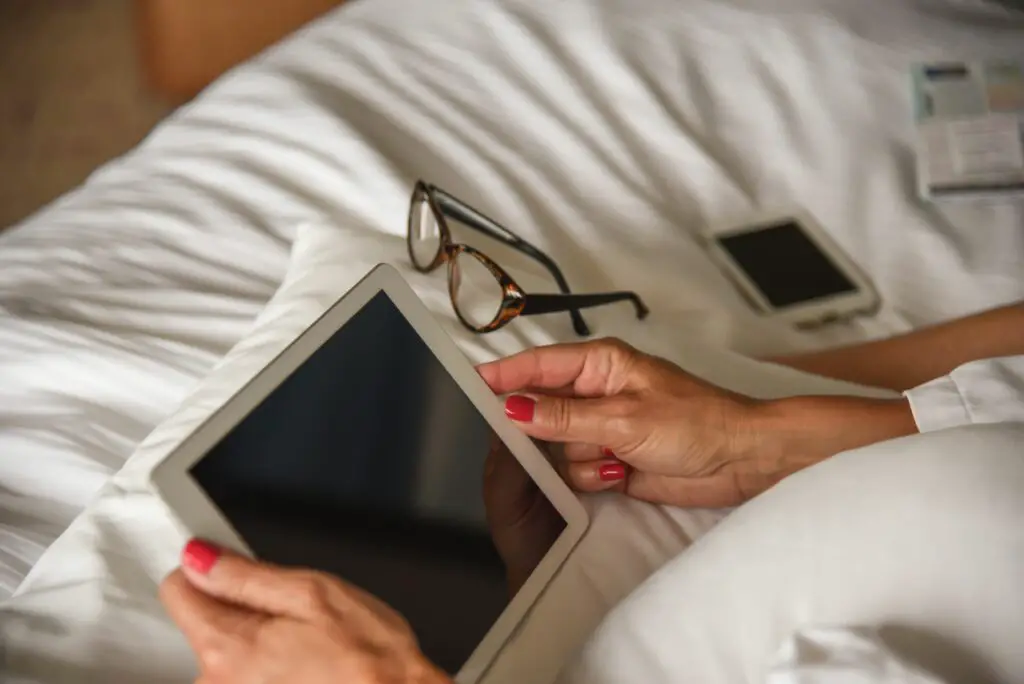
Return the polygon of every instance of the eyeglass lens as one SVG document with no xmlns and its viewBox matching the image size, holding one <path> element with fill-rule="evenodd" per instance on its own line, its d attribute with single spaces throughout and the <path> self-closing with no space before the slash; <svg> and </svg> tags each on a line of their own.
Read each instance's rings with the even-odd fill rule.
<svg viewBox="0 0 1024 684">
<path fill-rule="evenodd" d="M 502 285 L 495 276 L 477 256 L 470 252 L 460 251 L 449 265 L 449 275 L 452 301 L 459 314 L 470 326 L 478 329 L 486 327 L 495 320 L 502 306 L 504 295 Z"/>
<path fill-rule="evenodd" d="M 413 201 L 410 211 L 409 224 L 409 237 L 410 253 L 415 264 L 418 268 L 425 269 L 429 268 L 435 260 L 441 248 L 441 232 L 437 219 L 425 195 Z"/>
</svg>

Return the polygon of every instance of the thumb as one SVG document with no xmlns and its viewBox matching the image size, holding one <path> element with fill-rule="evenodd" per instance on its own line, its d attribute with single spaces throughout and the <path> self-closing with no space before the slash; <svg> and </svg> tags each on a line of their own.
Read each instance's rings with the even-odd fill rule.
<svg viewBox="0 0 1024 684">
<path fill-rule="evenodd" d="M 486 517 L 491 527 L 502 527 L 512 525 L 523 518 L 535 503 L 540 494 L 539 489 L 522 466 L 503 445 L 493 447 L 485 462 L 483 499 Z"/>
<path fill-rule="evenodd" d="M 505 404 L 506 415 L 518 424 L 524 432 L 533 438 L 551 442 L 577 442 L 589 444 L 608 445 L 615 447 L 628 439 L 627 435 L 619 434 L 626 421 L 617 419 L 625 417 L 621 400 L 617 397 L 579 398 L 544 395 L 512 395 L 507 398 Z"/>
<path fill-rule="evenodd" d="M 333 596 L 332 579 L 315 572 L 285 568 L 261 562 L 233 553 L 204 540 L 191 539 L 182 552 L 182 568 L 188 581 L 203 593 L 227 603 L 270 614 L 308 620 L 315 618 Z"/>
</svg>

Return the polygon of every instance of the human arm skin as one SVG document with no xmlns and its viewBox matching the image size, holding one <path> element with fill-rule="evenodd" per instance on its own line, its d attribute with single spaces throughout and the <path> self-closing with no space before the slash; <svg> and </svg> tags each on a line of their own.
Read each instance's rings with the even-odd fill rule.
<svg viewBox="0 0 1024 684">
<path fill-rule="evenodd" d="M 827 377 L 898 391 L 905 391 L 951 372 L 961 364 L 980 359 L 1024 354 L 1024 301 L 918 330 L 888 339 L 817 352 L 770 358 L 771 362 Z"/>
<path fill-rule="evenodd" d="M 692 375 L 668 361 L 641 352 L 617 340 L 598 340 L 589 342 L 534 348 L 477 368 L 494 393 L 506 396 L 505 413 L 532 438 L 563 445 L 554 462 L 565 480 L 577 490 L 588 492 L 613 490 L 641 500 L 684 507 L 733 507 L 769 488 L 788 475 L 841 452 L 918 432 L 908 399 L 809 396 L 772 400 L 754 399 L 725 390 Z"/>
<path fill-rule="evenodd" d="M 795 472 L 842 452 L 887 440 L 919 433 L 908 399 L 901 398 L 889 400 L 841 396 L 798 396 L 756 403 L 748 409 L 750 435 L 747 441 L 750 459 L 758 463 L 763 473 L 776 473 L 782 476 Z"/>
</svg>

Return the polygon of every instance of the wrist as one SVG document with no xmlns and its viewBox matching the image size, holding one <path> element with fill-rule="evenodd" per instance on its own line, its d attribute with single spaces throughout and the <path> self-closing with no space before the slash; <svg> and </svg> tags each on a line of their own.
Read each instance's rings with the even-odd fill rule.
<svg viewBox="0 0 1024 684">
<path fill-rule="evenodd" d="M 748 449 L 744 457 L 755 460 L 763 472 L 792 472 L 807 467 L 841 452 L 919 432 L 907 399 L 874 399 L 840 396 L 802 396 L 760 402 L 750 408 Z"/>
</svg>

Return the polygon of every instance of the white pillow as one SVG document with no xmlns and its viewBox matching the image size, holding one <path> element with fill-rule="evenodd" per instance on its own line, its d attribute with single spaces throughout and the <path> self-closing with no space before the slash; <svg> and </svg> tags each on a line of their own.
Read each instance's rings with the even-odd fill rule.
<svg viewBox="0 0 1024 684">
<path fill-rule="evenodd" d="M 424 275 L 409 269 L 403 237 L 313 225 L 299 229 L 287 278 L 258 319 L 252 331 L 214 369 L 179 409 L 149 436 L 83 515 L 48 549 L 11 600 L 0 608 L 0 636 L 6 647 L 5 675 L 12 681 L 65 681 L 90 682 L 183 681 L 192 675 L 192 659 L 181 637 L 166 619 L 155 597 L 157 583 L 174 565 L 185 536 L 145 484 L 148 471 L 372 267 L 383 260 L 397 266 L 441 323 L 475 363 L 530 346 L 574 338 L 566 316 L 546 316 L 519 320 L 498 334 L 475 335 L 460 327 L 451 310 L 443 272 Z M 491 681 L 552 682 L 568 654 L 581 645 L 607 610 L 655 570 L 721 519 L 723 512 L 670 510 L 613 497 L 589 498 L 592 528 L 488 675 Z M 758 396 L 804 393 L 879 392 L 817 378 L 697 345 L 687 340 L 687 325 L 653 316 L 638 323 L 624 306 L 587 316 L 598 335 L 617 335 L 643 348 L 659 353 L 720 384 Z"/>
<path fill-rule="evenodd" d="M 613 611 L 559 681 L 563 684 L 726 682 L 764 682 L 774 653 L 788 639 L 785 655 L 770 677 L 771 684 L 811 684 L 815 682 L 884 682 L 900 668 L 874 642 L 950 682 L 1024 681 L 1024 651 L 1020 647 L 1024 626 L 1024 557 L 1024 423 L 955 428 L 887 442 L 840 455 L 793 476 L 728 516 L 717 528 L 659 571 Z M 867 627 L 870 632 L 835 630 L 841 625 Z"/>
</svg>

